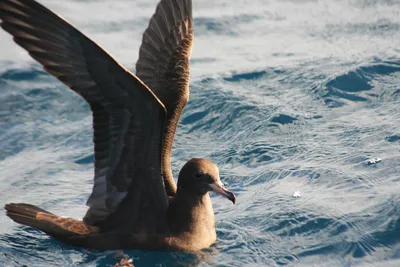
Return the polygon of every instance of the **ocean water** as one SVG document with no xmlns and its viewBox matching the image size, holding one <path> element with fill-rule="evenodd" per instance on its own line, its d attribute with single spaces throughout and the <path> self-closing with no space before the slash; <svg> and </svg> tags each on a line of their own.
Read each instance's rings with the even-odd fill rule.
<svg viewBox="0 0 400 267">
<path fill-rule="evenodd" d="M 191 63 L 191 97 L 182 117 L 175 139 L 173 154 L 173 169 L 176 176 L 184 162 L 193 157 L 206 157 L 218 163 L 223 182 L 238 195 L 236 206 L 218 196 L 212 195 L 216 219 L 218 241 L 213 247 L 198 254 L 132 250 L 103 252 L 78 249 L 62 244 L 31 228 L 18 225 L 5 216 L 4 210 L 0 208 L 0 266 L 112 266 L 124 255 L 133 259 L 136 266 L 400 266 L 400 2 L 393 0 L 341 0 L 327 1 L 305 0 L 193 0 L 195 39 Z M 81 218 L 86 212 L 85 202 L 92 189 L 93 165 L 91 114 L 86 103 L 54 78 L 48 75 L 4 32 L 0 30 L 0 206 L 10 202 L 32 203 L 60 215 Z M 40 0 L 105 48 L 127 67 L 134 70 L 142 35 L 158 0 Z M 381 162 L 368 164 L 368 160 L 380 158 Z M 300 192 L 300 197 L 294 197 L 295 192 Z"/>
</svg>

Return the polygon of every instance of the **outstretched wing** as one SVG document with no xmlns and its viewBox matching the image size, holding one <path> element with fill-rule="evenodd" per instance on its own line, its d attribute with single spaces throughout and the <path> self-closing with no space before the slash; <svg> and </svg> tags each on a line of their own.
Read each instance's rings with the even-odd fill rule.
<svg viewBox="0 0 400 267">
<path fill-rule="evenodd" d="M 43 65 L 45 69 L 85 99 L 90 105 L 93 115 L 95 170 L 93 191 L 87 203 L 90 208 L 84 218 L 85 223 L 106 228 L 122 227 L 121 224 L 133 227 L 139 231 L 144 228 L 150 231 L 162 226 L 168 202 L 161 176 L 161 152 L 162 138 L 166 113 L 164 106 L 144 83 L 118 63 L 105 51 L 61 18 L 33 0 L 0 0 L 0 11 L 1 27 L 14 37 L 15 42 L 27 50 L 31 56 Z M 116 214 L 125 216 L 116 221 Z"/>
<path fill-rule="evenodd" d="M 143 35 L 143 39 L 136 68 L 137 74 L 140 79 L 149 86 L 166 107 L 167 113 L 167 118 L 164 133 L 162 152 L 162 173 L 165 185 L 168 195 L 174 195 L 176 191 L 176 186 L 172 175 L 170 157 L 174 135 L 182 112 L 189 98 L 189 61 L 192 47 L 193 37 L 192 0 L 161 0 L 157 7 L 156 11 L 151 19 L 148 27 Z"/>
</svg>

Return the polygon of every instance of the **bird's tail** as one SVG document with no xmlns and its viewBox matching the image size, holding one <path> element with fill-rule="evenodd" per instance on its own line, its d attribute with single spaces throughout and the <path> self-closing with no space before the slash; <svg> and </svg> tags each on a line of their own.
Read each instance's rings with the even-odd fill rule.
<svg viewBox="0 0 400 267">
<path fill-rule="evenodd" d="M 12 203 L 4 205 L 9 217 L 13 220 L 18 223 L 36 228 L 42 231 L 55 238 L 59 239 L 63 239 L 71 237 L 93 233 L 97 232 L 97 229 L 98 228 L 86 225 L 82 221 L 69 218 L 61 217 L 46 211 L 33 205 L 21 203 Z"/>
</svg>

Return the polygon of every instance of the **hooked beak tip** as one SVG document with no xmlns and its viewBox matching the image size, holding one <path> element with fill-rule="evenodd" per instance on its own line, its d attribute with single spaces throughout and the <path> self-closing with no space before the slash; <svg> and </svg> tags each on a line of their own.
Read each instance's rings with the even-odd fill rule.
<svg viewBox="0 0 400 267">
<path fill-rule="evenodd" d="M 226 189 L 223 184 L 219 181 L 218 181 L 211 184 L 210 185 L 211 190 L 219 194 L 228 199 L 234 204 L 236 203 L 236 198 L 235 194 Z"/>
<path fill-rule="evenodd" d="M 236 198 L 235 194 L 227 190 L 226 189 L 226 194 L 222 195 L 225 197 L 229 200 L 235 205 L 236 203 Z"/>
<path fill-rule="evenodd" d="M 231 200 L 234 205 L 236 204 L 236 197 L 234 193 L 230 192 L 229 191 L 230 195 L 228 198 L 230 200 Z"/>
</svg>

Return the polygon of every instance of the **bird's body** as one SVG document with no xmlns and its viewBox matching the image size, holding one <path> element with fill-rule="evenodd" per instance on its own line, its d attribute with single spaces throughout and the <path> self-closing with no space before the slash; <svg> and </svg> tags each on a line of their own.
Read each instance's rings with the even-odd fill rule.
<svg viewBox="0 0 400 267">
<path fill-rule="evenodd" d="M 193 38 L 191 0 L 161 0 L 144 34 L 135 75 L 117 62 L 104 50 L 64 20 L 33 0 L 0 0 L 0 11 L 1 27 L 12 35 L 15 42 L 28 51 L 31 56 L 44 66 L 45 70 L 57 78 L 86 100 L 92 110 L 94 137 L 94 181 L 93 190 L 87 202 L 89 209 L 82 220 L 61 217 L 29 204 L 7 204 L 5 208 L 9 217 L 19 223 L 37 228 L 57 239 L 71 245 L 97 249 L 139 248 L 143 249 L 193 251 L 208 247 L 216 240 L 214 213 L 208 191 L 214 191 L 235 202 L 234 194 L 225 189 L 220 180 L 217 165 L 205 159 L 190 159 L 180 171 L 176 187 L 172 174 L 170 160 L 173 140 L 180 116 L 189 98 L 189 61 Z"/>
</svg>

